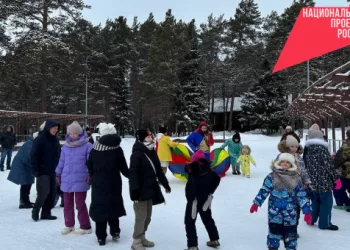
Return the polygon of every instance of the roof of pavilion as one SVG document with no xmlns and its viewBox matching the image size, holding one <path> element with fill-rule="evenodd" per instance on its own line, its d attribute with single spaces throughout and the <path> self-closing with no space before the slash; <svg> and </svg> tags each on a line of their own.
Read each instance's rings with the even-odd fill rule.
<svg viewBox="0 0 350 250">
<path fill-rule="evenodd" d="M 312 122 L 329 119 L 333 119 L 350 115 L 350 61 L 349 61 L 313 83 L 296 98 L 288 108 L 286 111 L 291 116 L 297 118 L 303 118 Z"/>
<path fill-rule="evenodd" d="M 26 119 L 31 120 L 38 119 L 42 120 L 43 119 L 53 119 L 59 121 L 70 121 L 77 120 L 75 121 L 92 120 L 103 120 L 105 117 L 102 115 L 91 115 L 69 114 L 64 114 L 44 113 L 34 112 L 16 111 L 0 110 L 0 118 L 14 119 L 18 119 L 22 120 Z"/>
</svg>

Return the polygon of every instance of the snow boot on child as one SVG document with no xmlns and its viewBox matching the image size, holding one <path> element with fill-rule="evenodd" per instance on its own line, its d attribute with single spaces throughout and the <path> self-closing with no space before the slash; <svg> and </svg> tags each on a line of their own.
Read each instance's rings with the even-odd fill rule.
<svg viewBox="0 0 350 250">
<path fill-rule="evenodd" d="M 190 247 L 185 250 L 198 250 L 200 249 L 196 246 L 197 247 Z"/>
<path fill-rule="evenodd" d="M 61 231 L 61 235 L 66 235 L 74 231 L 76 229 L 73 227 L 66 227 Z"/>
</svg>

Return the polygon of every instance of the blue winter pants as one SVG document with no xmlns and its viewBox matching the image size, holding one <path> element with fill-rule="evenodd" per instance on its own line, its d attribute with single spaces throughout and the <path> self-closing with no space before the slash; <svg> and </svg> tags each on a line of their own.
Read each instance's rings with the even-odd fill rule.
<svg viewBox="0 0 350 250">
<path fill-rule="evenodd" d="M 297 248 L 297 225 L 286 225 L 274 223 L 269 223 L 269 233 L 267 237 L 267 244 L 268 248 L 274 248 L 279 249 L 280 245 L 280 240 L 283 239 L 286 250 L 296 250 Z"/>
<path fill-rule="evenodd" d="M 4 170 L 4 164 L 6 156 L 7 158 L 7 168 L 9 169 L 11 166 L 12 150 L 12 148 L 3 148 L 2 150 L 0 164 L 0 169 Z"/>
<path fill-rule="evenodd" d="M 318 219 L 318 225 L 320 229 L 325 229 L 329 228 L 332 224 L 331 223 L 331 214 L 333 203 L 333 199 L 332 192 L 324 192 L 320 193 L 316 192 L 312 192 L 312 223 L 316 223 Z"/>
</svg>

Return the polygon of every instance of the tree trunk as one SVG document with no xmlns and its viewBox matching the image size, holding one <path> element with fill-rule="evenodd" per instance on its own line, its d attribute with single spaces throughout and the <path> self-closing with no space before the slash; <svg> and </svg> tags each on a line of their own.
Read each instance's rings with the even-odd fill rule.
<svg viewBox="0 0 350 250">
<path fill-rule="evenodd" d="M 47 49 L 45 45 L 42 49 L 41 58 L 41 112 L 47 112 L 47 82 L 46 65 Z M 44 34 L 46 34 L 48 30 L 48 0 L 45 0 L 45 2 L 43 12 L 43 25 L 42 30 Z"/>
<path fill-rule="evenodd" d="M 210 120 L 211 124 L 214 124 L 214 99 L 215 95 L 214 86 L 212 87 L 211 96 L 211 107 L 210 116 Z"/>
<path fill-rule="evenodd" d="M 233 127 L 232 129 L 233 125 L 233 116 L 234 100 L 236 91 L 236 87 L 235 85 L 234 90 L 232 93 L 231 100 L 230 110 L 229 119 L 229 126 L 228 130 L 231 134 Z"/>
</svg>

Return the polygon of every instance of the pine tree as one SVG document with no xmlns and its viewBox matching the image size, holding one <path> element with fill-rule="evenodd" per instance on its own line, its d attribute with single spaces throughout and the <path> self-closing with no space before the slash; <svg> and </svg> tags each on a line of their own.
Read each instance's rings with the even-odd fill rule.
<svg viewBox="0 0 350 250">
<path fill-rule="evenodd" d="M 201 79 L 200 64 L 200 58 L 197 32 L 194 19 L 188 26 L 186 30 L 187 34 L 186 38 L 188 42 L 188 51 L 184 59 L 179 75 L 180 88 L 177 91 L 176 105 L 177 107 L 177 118 L 181 125 L 186 124 L 191 129 L 197 126 L 199 122 L 208 119 L 207 111 L 206 87 Z"/>
<path fill-rule="evenodd" d="M 129 76 L 130 64 L 131 46 L 130 42 L 131 36 L 131 31 L 127 24 L 127 19 L 121 16 L 113 22 L 109 22 L 106 26 L 107 31 L 109 31 L 112 38 L 110 42 L 111 48 L 109 56 L 110 64 L 110 85 L 111 105 L 110 109 L 112 114 L 112 120 L 114 120 L 120 134 L 124 135 L 127 130 L 130 130 L 130 117 L 132 116 L 131 103 L 130 80 Z"/>
<path fill-rule="evenodd" d="M 278 74 L 271 74 L 271 68 L 267 60 L 265 60 L 262 67 L 265 73 L 249 90 L 248 92 L 243 95 L 242 106 L 241 121 L 245 127 L 254 128 L 259 128 L 269 130 L 273 129 L 277 130 L 279 126 L 285 122 L 286 118 L 284 112 L 288 105 L 286 94 L 283 84 L 284 79 Z"/>
</svg>

